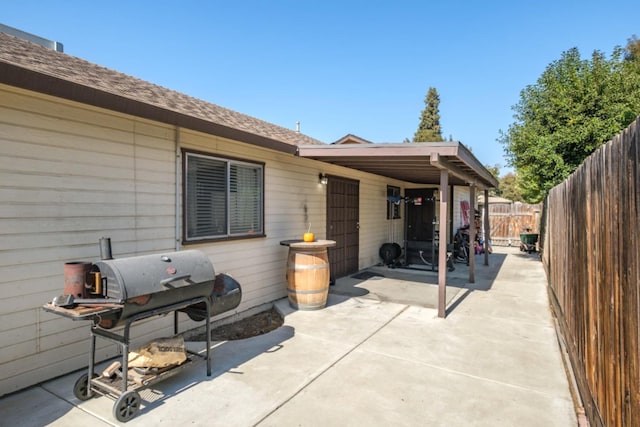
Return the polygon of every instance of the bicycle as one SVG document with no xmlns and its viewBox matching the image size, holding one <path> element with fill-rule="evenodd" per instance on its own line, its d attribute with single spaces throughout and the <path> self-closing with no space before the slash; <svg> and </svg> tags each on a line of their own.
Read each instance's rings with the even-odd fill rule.
<svg viewBox="0 0 640 427">
<path fill-rule="evenodd" d="M 454 237 L 454 261 L 459 262 L 463 262 L 469 265 L 469 226 L 465 225 L 457 229 L 456 233 Z"/>
<path fill-rule="evenodd" d="M 437 256 L 433 261 L 425 259 L 424 254 L 425 253 L 423 250 L 419 250 L 418 253 L 420 258 L 423 262 L 424 264 L 437 268 L 439 259 Z M 446 259 L 446 264 L 449 272 L 451 272 L 455 270 L 451 254 L 448 251 Z"/>
</svg>

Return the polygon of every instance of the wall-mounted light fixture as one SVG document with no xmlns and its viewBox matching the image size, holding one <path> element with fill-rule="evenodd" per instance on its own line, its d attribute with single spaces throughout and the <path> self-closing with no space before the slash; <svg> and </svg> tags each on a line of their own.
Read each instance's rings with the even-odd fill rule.
<svg viewBox="0 0 640 427">
<path fill-rule="evenodd" d="M 325 185 L 329 184 L 328 183 L 328 178 L 326 174 L 322 173 L 320 174 L 319 175 L 319 180 L 320 184 Z"/>
</svg>

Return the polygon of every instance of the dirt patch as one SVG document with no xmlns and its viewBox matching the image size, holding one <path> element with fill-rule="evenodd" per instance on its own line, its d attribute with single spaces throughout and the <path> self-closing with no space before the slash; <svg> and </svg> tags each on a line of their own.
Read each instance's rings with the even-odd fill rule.
<svg viewBox="0 0 640 427">
<path fill-rule="evenodd" d="M 223 325 L 212 329 L 211 334 L 212 341 L 224 341 L 244 339 L 264 334 L 280 327 L 284 322 L 282 316 L 273 307 L 272 309 L 264 311 L 232 323 Z M 206 341 L 206 331 L 190 336 L 188 340 L 199 341 Z"/>
</svg>

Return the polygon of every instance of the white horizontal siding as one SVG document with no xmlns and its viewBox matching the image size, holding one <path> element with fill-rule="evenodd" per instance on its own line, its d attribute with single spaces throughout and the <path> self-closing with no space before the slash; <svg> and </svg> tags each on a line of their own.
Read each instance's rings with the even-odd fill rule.
<svg viewBox="0 0 640 427">
<path fill-rule="evenodd" d="M 40 307 L 61 292 L 64 286 L 63 263 L 74 260 L 94 261 L 99 258 L 99 239 L 104 236 L 112 238 L 114 257 L 173 250 L 175 241 L 175 131 L 169 127 L 131 119 L 126 117 L 1 86 L 0 93 L 0 299 L 0 395 L 88 365 L 88 322 L 74 322 L 43 311 Z M 153 335 L 171 333 L 167 319 L 157 322 L 141 322 L 133 328 L 133 334 Z M 98 359 L 117 355 L 117 346 L 107 342 L 98 342 Z"/>
<path fill-rule="evenodd" d="M 462 226 L 462 215 L 461 202 L 468 202 L 470 205 L 470 220 L 473 220 L 474 211 L 475 205 L 474 201 L 470 201 L 470 191 L 469 187 L 461 186 L 455 186 L 453 192 L 453 206 L 451 207 L 452 213 L 452 232 L 455 233 L 458 228 Z"/>
<path fill-rule="evenodd" d="M 254 148 L 249 150 L 236 143 L 219 138 L 204 137 L 199 134 L 183 131 L 181 141 L 183 147 L 207 152 L 213 155 L 234 157 L 265 163 L 265 227 L 266 239 L 247 240 L 196 245 L 209 254 L 217 271 L 224 271 L 236 278 L 243 286 L 243 300 L 239 311 L 265 302 L 267 297 L 274 295 L 280 297 L 286 295 L 285 266 L 288 248 L 278 245 L 281 240 L 300 238 L 309 226 L 319 239 L 326 238 L 326 187 L 318 183 L 318 174 L 323 173 L 358 180 L 360 185 L 360 268 L 366 267 L 380 262 L 378 251 L 381 245 L 393 237 L 401 244 L 403 225 L 402 220 L 388 221 L 386 217 L 386 197 L 387 185 L 403 186 L 401 182 L 349 169 L 301 158 Z"/>
<path fill-rule="evenodd" d="M 85 366 L 88 361 L 88 323 L 67 320 L 43 311 L 41 306 L 63 290 L 63 262 L 78 260 L 94 261 L 99 258 L 99 237 L 111 237 L 114 257 L 170 251 L 175 248 L 176 172 L 175 142 L 177 137 L 182 147 L 218 155 L 265 163 L 265 237 L 187 245 L 208 254 L 217 273 L 228 273 L 241 283 L 243 294 L 242 303 L 231 313 L 223 313 L 219 318 L 242 312 L 286 296 L 285 266 L 288 248 L 280 245 L 281 240 L 300 238 L 309 226 L 320 240 L 326 236 L 326 188 L 317 181 L 320 172 L 360 181 L 360 268 L 380 262 L 378 250 L 383 243 L 401 238 L 403 220 L 387 221 L 386 216 L 386 186 L 393 185 L 403 187 L 402 183 L 365 173 L 185 130 L 177 136 L 172 128 L 26 92 L 0 86 L 0 265 L 3 273 L 0 280 L 0 395 Z M 136 323 L 132 329 L 133 346 L 171 333 L 172 315 Z M 115 356 L 118 350 L 117 346 L 98 339 L 97 359 Z M 181 314 L 181 330 L 200 325 Z"/>
</svg>

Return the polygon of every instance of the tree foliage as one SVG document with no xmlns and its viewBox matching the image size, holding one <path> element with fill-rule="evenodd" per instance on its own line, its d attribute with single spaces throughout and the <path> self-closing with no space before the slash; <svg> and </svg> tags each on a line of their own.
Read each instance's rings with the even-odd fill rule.
<svg viewBox="0 0 640 427">
<path fill-rule="evenodd" d="M 506 174 L 499 179 L 498 196 L 508 199 L 512 201 L 518 201 L 522 202 L 525 201 L 519 186 L 518 178 L 517 174 L 511 172 Z"/>
<path fill-rule="evenodd" d="M 615 48 L 609 60 L 600 51 L 594 51 L 590 59 L 582 59 L 578 50 L 574 48 L 563 53 L 560 59 L 550 64 L 536 83 L 521 90 L 519 102 L 513 107 L 515 121 L 501 136 L 499 140 L 504 146 L 508 161 L 517 171 L 517 185 L 526 201 L 534 203 L 541 201 L 551 188 L 563 180 L 581 164 L 586 157 L 630 124 L 640 113 L 640 67 L 637 52 Z"/>
<path fill-rule="evenodd" d="M 485 164 L 484 167 L 496 178 L 498 178 L 500 174 L 500 166 L 499 164 L 489 165 Z"/>
<path fill-rule="evenodd" d="M 489 193 L 492 196 L 502 197 L 514 201 L 518 201 L 522 202 L 525 201 L 519 186 L 518 177 L 516 173 L 510 172 L 500 177 L 500 167 L 499 163 L 494 165 L 486 165 L 484 166 L 493 176 L 497 178 L 499 184 L 497 188 L 491 189 Z"/>
<path fill-rule="evenodd" d="M 627 45 L 625 49 L 625 61 L 631 62 L 640 63 L 640 38 L 639 40 L 635 34 L 627 40 Z"/>
<path fill-rule="evenodd" d="M 432 142 L 443 141 L 441 130 L 439 108 L 440 99 L 436 88 L 430 87 L 425 98 L 425 107 L 421 114 L 419 126 L 413 138 L 413 142 Z"/>
</svg>

